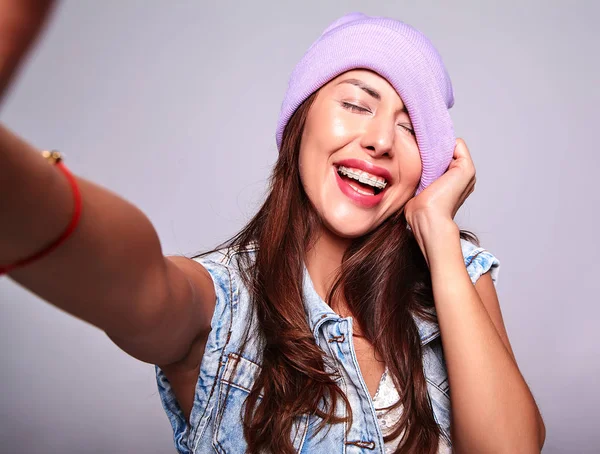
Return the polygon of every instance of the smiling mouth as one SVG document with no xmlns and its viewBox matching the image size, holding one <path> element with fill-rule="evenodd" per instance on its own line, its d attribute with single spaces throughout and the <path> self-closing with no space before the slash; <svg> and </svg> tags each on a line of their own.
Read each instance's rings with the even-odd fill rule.
<svg viewBox="0 0 600 454">
<path fill-rule="evenodd" d="M 358 169 L 340 165 L 335 167 L 340 178 L 351 186 L 356 191 L 363 195 L 370 195 L 375 196 L 379 194 L 389 185 L 385 178 L 376 176 Z"/>
</svg>

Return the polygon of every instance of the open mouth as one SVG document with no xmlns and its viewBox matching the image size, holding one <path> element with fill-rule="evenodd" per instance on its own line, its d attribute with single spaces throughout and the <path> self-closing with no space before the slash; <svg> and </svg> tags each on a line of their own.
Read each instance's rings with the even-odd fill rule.
<svg viewBox="0 0 600 454">
<path fill-rule="evenodd" d="M 387 187 L 388 183 L 386 179 L 355 168 L 340 165 L 335 167 L 339 177 L 361 195 L 369 196 L 377 196 Z"/>
</svg>

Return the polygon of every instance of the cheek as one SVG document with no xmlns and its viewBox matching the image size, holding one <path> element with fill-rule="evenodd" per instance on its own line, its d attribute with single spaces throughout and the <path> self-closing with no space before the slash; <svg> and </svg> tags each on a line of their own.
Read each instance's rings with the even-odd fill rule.
<svg viewBox="0 0 600 454">
<path fill-rule="evenodd" d="M 300 178 L 306 193 L 312 198 L 320 192 L 330 170 L 330 157 L 347 143 L 345 139 L 348 135 L 348 128 L 342 120 L 325 109 L 315 109 L 307 120 L 302 136 L 298 161 Z"/>
<path fill-rule="evenodd" d="M 329 120 L 330 130 L 329 135 L 334 139 L 342 139 L 350 134 L 352 128 L 348 121 L 343 119 L 340 115 L 331 115 L 331 117 Z"/>
<path fill-rule="evenodd" d="M 299 167 L 299 174 L 302 185 L 305 191 L 308 192 L 307 190 L 308 178 L 306 174 L 306 169 L 308 169 L 310 165 L 306 162 L 306 158 L 305 154 L 301 151 L 299 157 L 298 163 Z"/>
<path fill-rule="evenodd" d="M 310 111 L 304 128 L 302 142 L 309 144 L 311 149 L 324 150 L 334 149 L 341 146 L 346 143 L 346 139 L 358 128 L 356 124 L 357 118 L 350 117 L 345 113 L 329 103 L 315 103 Z"/>
<path fill-rule="evenodd" d="M 416 144 L 406 148 L 406 153 L 402 153 L 398 161 L 400 178 L 404 184 L 417 185 L 421 177 L 422 167 L 421 157 L 418 148 Z"/>
<path fill-rule="evenodd" d="M 318 167 L 319 156 L 310 150 L 315 150 L 309 140 L 301 145 L 301 147 L 298 159 L 299 171 L 300 180 L 304 190 L 306 192 L 310 199 L 312 199 L 317 185 L 317 176 L 315 171 Z"/>
</svg>

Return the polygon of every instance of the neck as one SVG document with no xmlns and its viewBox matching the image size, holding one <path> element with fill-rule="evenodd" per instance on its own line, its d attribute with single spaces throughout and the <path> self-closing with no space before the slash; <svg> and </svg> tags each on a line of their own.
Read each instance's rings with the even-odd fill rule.
<svg viewBox="0 0 600 454">
<path fill-rule="evenodd" d="M 347 238 L 343 238 L 336 235 L 325 227 L 323 227 L 312 247 L 307 251 L 305 259 L 306 266 L 316 291 L 323 300 L 326 301 L 326 297 L 334 282 L 335 276 L 341 265 L 343 254 L 349 246 L 352 240 Z"/>
</svg>

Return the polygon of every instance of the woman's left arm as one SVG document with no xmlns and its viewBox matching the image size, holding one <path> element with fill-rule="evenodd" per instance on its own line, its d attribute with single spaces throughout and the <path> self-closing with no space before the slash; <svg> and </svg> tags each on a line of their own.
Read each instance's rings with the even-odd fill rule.
<svg viewBox="0 0 600 454">
<path fill-rule="evenodd" d="M 453 443 L 457 452 L 537 453 L 541 450 L 545 437 L 545 429 L 538 408 L 513 356 L 503 323 L 496 292 L 489 272 L 482 275 L 474 286 L 466 269 L 460 243 L 459 231 L 456 224 L 443 226 L 438 225 L 427 234 L 421 233 L 430 239 L 425 242 L 431 272 L 435 304 L 439 323 L 451 390 Z"/>
<path fill-rule="evenodd" d="M 515 361 L 502 319 L 497 295 L 490 274 L 486 273 L 473 285 L 464 262 L 458 227 L 453 220 L 456 211 L 473 191 L 475 180 L 475 169 L 463 139 L 458 139 L 453 160 L 447 172 L 417 196 L 408 202 L 405 207 L 406 217 L 429 266 L 432 280 L 433 293 L 448 373 L 451 392 L 453 445 L 457 453 L 539 453 L 545 440 L 545 427 L 534 399 Z"/>
</svg>

